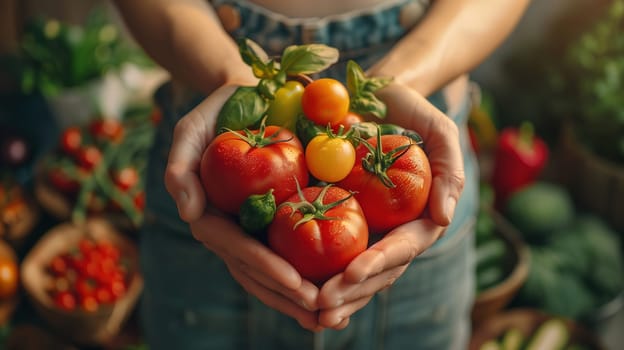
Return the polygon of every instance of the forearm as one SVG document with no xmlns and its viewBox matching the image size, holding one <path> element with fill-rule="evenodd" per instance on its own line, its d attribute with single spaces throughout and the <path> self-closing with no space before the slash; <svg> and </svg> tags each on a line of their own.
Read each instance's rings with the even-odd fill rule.
<svg viewBox="0 0 624 350">
<path fill-rule="evenodd" d="M 493 52 L 511 32 L 521 17 L 530 0 L 435 0 L 429 14 L 409 33 L 381 60 L 369 70 L 370 74 L 381 76 L 392 76 L 398 81 L 415 89 L 423 95 L 428 96 L 451 81 L 474 68 Z"/>
<path fill-rule="evenodd" d="M 160 0 L 114 0 L 128 28 L 136 40 L 155 61 L 169 71 L 173 78 L 208 94 L 226 81 L 246 79 L 252 79 L 250 69 L 242 62 L 235 43 L 222 28 L 207 1 L 201 0 L 178 0 L 174 1 Z"/>
</svg>

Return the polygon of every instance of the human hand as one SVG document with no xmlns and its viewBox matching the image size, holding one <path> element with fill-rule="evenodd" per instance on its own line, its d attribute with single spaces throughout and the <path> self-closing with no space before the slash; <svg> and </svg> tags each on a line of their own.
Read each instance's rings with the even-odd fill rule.
<svg viewBox="0 0 624 350">
<path fill-rule="evenodd" d="M 180 120 L 175 128 L 168 163 L 165 174 L 165 183 L 168 191 L 175 200 L 181 218 L 190 224 L 191 230 L 195 238 L 224 261 L 233 277 L 245 290 L 269 306 L 296 319 L 305 329 L 318 330 L 316 307 L 318 288 L 308 281 L 304 280 L 292 266 L 261 243 L 245 234 L 235 222 L 207 206 L 204 190 L 199 177 L 199 165 L 204 151 L 215 135 L 216 118 L 223 104 L 236 89 L 238 85 L 227 85 L 218 89 L 199 105 Z"/>
<path fill-rule="evenodd" d="M 425 150 L 431 163 L 433 179 L 427 212 L 420 219 L 401 225 L 385 235 L 382 239 L 353 260 L 343 273 L 333 277 L 321 287 L 319 298 L 319 325 L 329 328 L 341 329 L 347 326 L 351 315 L 365 306 L 376 293 L 388 287 L 401 276 L 411 261 L 431 246 L 440 237 L 444 234 L 445 228 L 451 222 L 456 204 L 463 188 L 464 180 L 463 163 L 459 143 L 459 134 L 456 125 L 418 93 L 402 84 L 392 83 L 379 92 L 378 96 L 386 103 L 388 110 L 386 122 L 394 123 L 418 132 L 425 141 Z"/>
</svg>

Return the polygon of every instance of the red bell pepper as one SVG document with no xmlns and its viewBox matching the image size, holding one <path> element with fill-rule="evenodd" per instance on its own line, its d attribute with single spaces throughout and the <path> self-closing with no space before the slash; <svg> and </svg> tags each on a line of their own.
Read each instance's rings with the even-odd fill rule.
<svg viewBox="0 0 624 350">
<path fill-rule="evenodd" d="M 493 167 L 491 182 L 496 194 L 496 206 L 500 208 L 512 193 L 535 181 L 541 173 L 547 163 L 549 155 L 549 150 L 547 144 L 535 134 L 534 129 L 532 124 L 528 122 L 523 122 L 519 128 L 511 127 L 503 129 L 498 138 Z"/>
</svg>

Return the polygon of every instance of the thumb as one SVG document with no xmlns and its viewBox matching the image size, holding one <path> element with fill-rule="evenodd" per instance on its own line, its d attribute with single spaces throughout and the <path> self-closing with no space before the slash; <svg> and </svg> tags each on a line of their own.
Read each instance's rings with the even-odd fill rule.
<svg viewBox="0 0 624 350">
<path fill-rule="evenodd" d="M 206 196 L 199 175 L 200 164 L 204 151 L 215 134 L 215 126 L 218 114 L 223 104 L 235 90 L 237 86 L 226 86 L 217 90 L 186 115 L 179 120 L 175 127 L 164 180 L 167 190 L 176 203 L 180 217 L 185 221 L 190 222 L 199 218 L 204 212 L 206 205 Z"/>
</svg>

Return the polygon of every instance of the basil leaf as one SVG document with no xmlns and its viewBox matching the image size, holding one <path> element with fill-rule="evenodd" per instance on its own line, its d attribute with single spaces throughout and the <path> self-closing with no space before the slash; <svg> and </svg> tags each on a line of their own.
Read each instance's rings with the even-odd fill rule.
<svg viewBox="0 0 624 350">
<path fill-rule="evenodd" d="M 238 45 L 241 57 L 245 63 L 251 67 L 255 77 L 262 79 L 268 79 L 272 78 L 277 74 L 279 70 L 273 60 L 270 60 L 266 52 L 255 42 L 249 39 L 242 39 L 238 41 Z"/>
<path fill-rule="evenodd" d="M 311 74 L 320 72 L 337 62 L 340 53 L 337 49 L 321 44 L 307 44 L 305 45 L 293 45 L 286 48 L 282 54 L 281 63 L 281 70 L 289 75 L 304 74 Z"/>
<path fill-rule="evenodd" d="M 259 94 L 256 87 L 243 86 L 238 88 L 224 104 L 219 113 L 217 120 L 216 126 L 219 131 L 223 128 L 235 130 L 241 130 L 251 126 L 258 122 L 263 116 L 268 108 L 268 104 Z"/>
<path fill-rule="evenodd" d="M 367 77 L 359 65 L 354 61 L 350 60 L 347 64 L 347 88 L 350 94 L 350 110 L 358 114 L 363 115 L 371 114 L 376 117 L 381 119 L 385 118 L 387 110 L 385 104 L 375 96 L 374 92 L 388 85 L 392 80 L 392 78 L 372 77 Z"/>
</svg>

